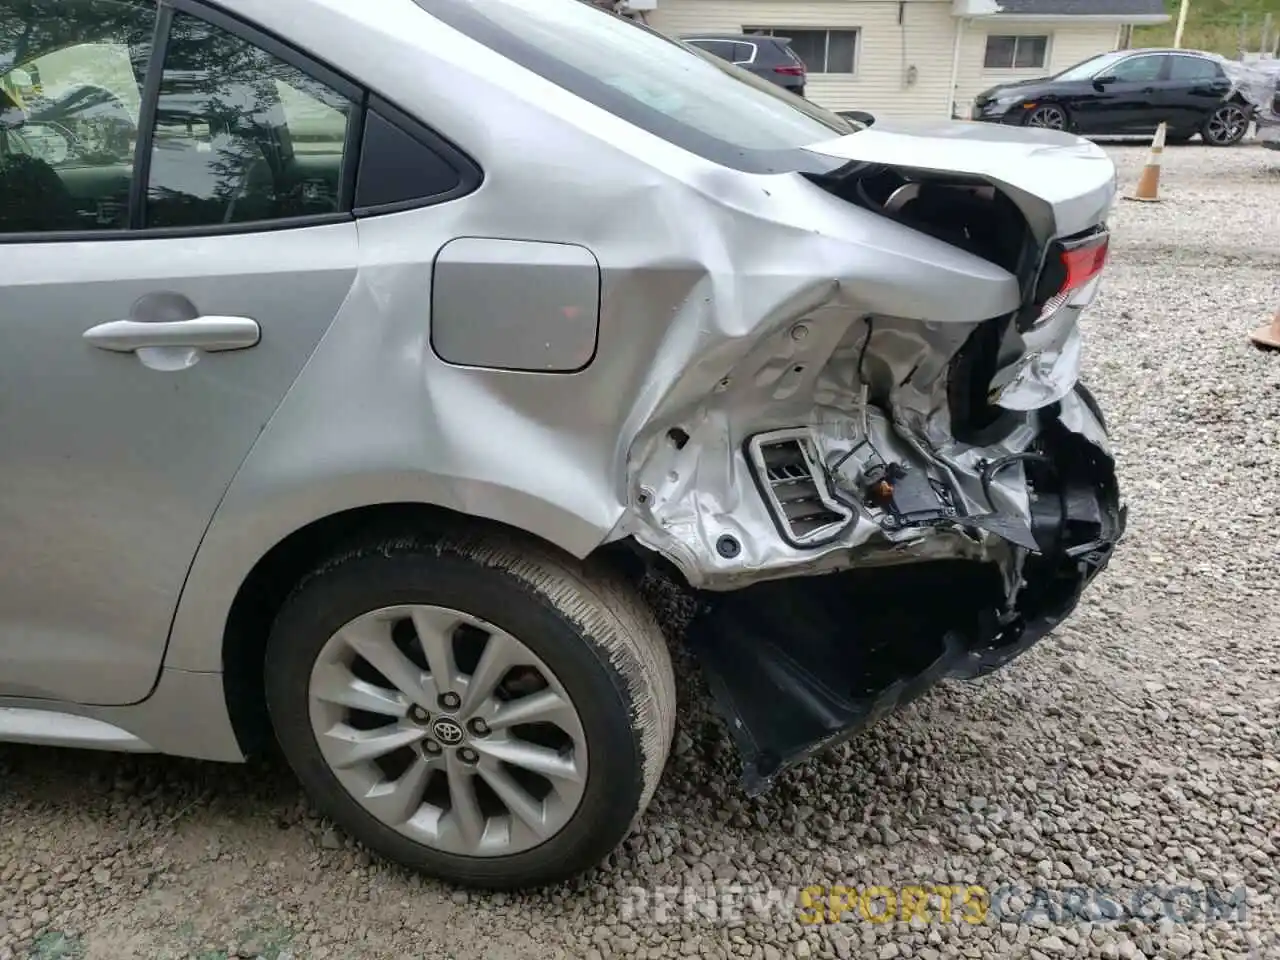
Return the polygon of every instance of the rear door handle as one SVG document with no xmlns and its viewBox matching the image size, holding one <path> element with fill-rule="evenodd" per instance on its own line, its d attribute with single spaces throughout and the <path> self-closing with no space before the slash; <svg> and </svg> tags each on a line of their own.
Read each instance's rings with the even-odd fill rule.
<svg viewBox="0 0 1280 960">
<path fill-rule="evenodd" d="M 102 323 L 84 332 L 84 339 L 94 346 L 108 351 L 128 353 L 148 348 L 178 347 L 213 352 L 237 350 L 255 346 L 260 340 L 260 325 L 251 318 L 228 316 L 199 316 L 191 319 L 171 321 L 148 322 L 133 320 L 119 320 Z"/>
</svg>

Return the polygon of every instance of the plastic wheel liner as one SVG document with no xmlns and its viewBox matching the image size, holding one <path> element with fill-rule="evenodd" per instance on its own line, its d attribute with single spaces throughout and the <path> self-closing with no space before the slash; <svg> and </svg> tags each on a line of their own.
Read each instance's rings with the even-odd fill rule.
<svg viewBox="0 0 1280 960">
<path fill-rule="evenodd" d="M 1101 412 L 1079 380 L 1080 314 L 1097 292 L 1109 242 L 1104 219 L 1114 195 L 1114 170 L 1098 148 L 1062 134 L 1013 138 L 964 130 L 934 167 L 924 166 L 899 127 L 878 126 L 813 150 L 849 161 L 828 173 L 807 176 L 830 194 L 884 218 L 887 239 L 904 226 L 939 242 L 936 256 L 915 258 L 896 275 L 865 279 L 856 268 L 808 277 L 766 277 L 749 309 L 762 318 L 749 337 L 718 337 L 713 324 L 692 325 L 702 354 L 664 394 L 628 452 L 629 510 L 616 532 L 669 561 L 697 593 L 699 607 L 687 636 L 743 760 L 746 791 L 762 792 L 781 771 L 850 736 L 948 677 L 971 678 L 990 673 L 1026 650 L 1071 614 L 1086 586 L 1106 567 L 1127 523 Z M 950 320 L 932 297 L 949 282 L 955 283 L 955 315 L 987 310 L 986 319 Z M 878 296 L 877 284 L 904 292 L 900 299 Z M 951 263 L 944 263 L 943 249 L 968 259 Z M 1002 149 L 1022 150 L 1021 165 Z"/>
</svg>

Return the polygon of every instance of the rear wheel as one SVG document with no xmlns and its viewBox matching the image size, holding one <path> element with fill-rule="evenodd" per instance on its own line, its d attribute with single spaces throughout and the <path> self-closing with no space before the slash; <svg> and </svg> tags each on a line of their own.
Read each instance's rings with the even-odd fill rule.
<svg viewBox="0 0 1280 960">
<path fill-rule="evenodd" d="M 1249 126 L 1249 115 L 1239 103 L 1226 103 L 1217 108 L 1205 122 L 1201 130 L 1202 139 L 1209 145 L 1222 147 L 1237 144 L 1244 136 Z"/>
<path fill-rule="evenodd" d="M 1027 126 L 1064 131 L 1068 129 L 1069 123 L 1069 118 L 1064 108 L 1056 104 L 1042 104 L 1032 110 L 1026 121 Z"/>
<path fill-rule="evenodd" d="M 666 758 L 674 726 L 674 684 L 668 652 L 655 619 L 627 583 L 604 571 L 586 569 L 537 545 L 477 537 L 454 537 L 410 547 L 383 545 L 356 552 L 314 574 L 285 603 L 268 642 L 265 676 L 269 711 L 284 753 L 317 807 L 356 839 L 389 859 L 451 883 L 507 890 L 567 880 L 599 863 L 620 843 L 648 804 Z"/>
</svg>

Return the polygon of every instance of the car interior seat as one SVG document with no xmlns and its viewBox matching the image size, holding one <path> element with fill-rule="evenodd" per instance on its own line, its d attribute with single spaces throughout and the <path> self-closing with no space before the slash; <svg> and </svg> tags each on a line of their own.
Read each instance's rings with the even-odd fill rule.
<svg viewBox="0 0 1280 960">
<path fill-rule="evenodd" d="M 41 158 L 33 156 L 18 147 L 21 126 L 25 123 L 25 114 L 7 92 L 0 88 L 0 233 L 18 233 L 75 230 L 82 225 L 72 196 L 53 167 Z"/>
</svg>

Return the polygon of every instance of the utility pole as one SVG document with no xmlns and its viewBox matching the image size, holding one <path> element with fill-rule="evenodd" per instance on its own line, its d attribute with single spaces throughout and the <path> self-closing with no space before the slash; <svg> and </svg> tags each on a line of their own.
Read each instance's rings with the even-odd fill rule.
<svg viewBox="0 0 1280 960">
<path fill-rule="evenodd" d="M 1181 0 L 1179 12 L 1173 43 L 1174 49 L 1181 49 L 1182 43 L 1189 7 L 1189 0 Z M 1162 121 L 1159 125 L 1153 143 L 1153 150 L 1158 148 L 1162 153 L 1165 143 L 1168 125 Z"/>
<path fill-rule="evenodd" d="M 1179 13 L 1173 45 L 1174 49 L 1180 49 L 1182 45 L 1182 40 L 1189 7 L 1189 0 L 1181 0 Z"/>
</svg>

